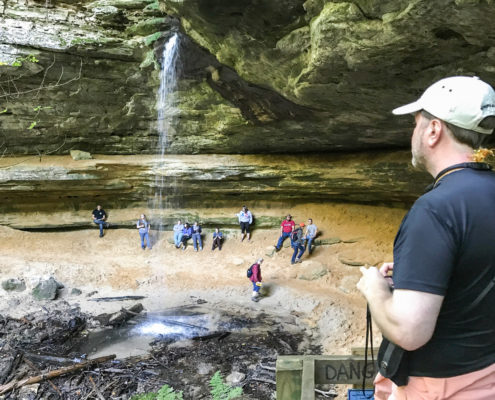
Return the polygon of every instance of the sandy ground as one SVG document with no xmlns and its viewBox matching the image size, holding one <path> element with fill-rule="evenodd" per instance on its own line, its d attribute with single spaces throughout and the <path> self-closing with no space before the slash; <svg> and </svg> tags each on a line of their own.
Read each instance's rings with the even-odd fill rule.
<svg viewBox="0 0 495 400">
<path fill-rule="evenodd" d="M 178 250 L 167 241 L 172 232 L 166 232 L 151 251 L 141 249 L 136 229 L 109 229 L 103 238 L 99 238 L 97 228 L 79 231 L 43 233 L 18 231 L 0 226 L 0 281 L 12 278 L 25 279 L 27 291 L 17 293 L 7 292 L 0 288 L 0 314 L 18 316 L 41 308 L 44 303 L 32 300 L 30 292 L 40 279 L 52 276 L 65 286 L 58 301 L 65 301 L 81 307 L 83 311 L 98 313 L 115 311 L 129 303 L 96 303 L 87 296 L 97 297 L 127 295 L 142 295 L 146 297 L 142 302 L 146 310 L 154 311 L 203 299 L 215 307 L 245 307 L 246 311 L 260 309 L 269 313 L 294 314 L 315 330 L 326 354 L 349 354 L 351 347 L 364 347 L 365 321 L 365 302 L 355 287 L 360 275 L 359 268 L 344 264 L 340 260 L 359 261 L 369 265 L 376 265 L 391 259 L 393 238 L 405 210 L 353 205 L 324 205 L 308 204 L 285 210 L 253 210 L 256 215 L 283 215 L 289 211 L 298 223 L 312 216 L 322 234 L 321 238 L 337 237 L 346 242 L 316 248 L 312 255 L 304 254 L 302 263 L 290 265 L 292 249 L 287 247 L 270 257 L 265 255 L 278 238 L 278 230 L 254 230 L 251 241 L 241 242 L 237 232 L 228 236 L 221 251 L 211 251 L 211 232 L 207 230 L 203 251 L 195 252 L 190 245 L 186 251 Z M 251 286 L 244 272 L 259 256 L 265 259 L 262 269 L 265 297 L 258 303 L 250 302 Z M 322 268 L 329 271 L 326 275 L 314 280 L 300 279 L 310 272 Z M 70 295 L 74 287 L 84 292 L 78 296 Z"/>
</svg>

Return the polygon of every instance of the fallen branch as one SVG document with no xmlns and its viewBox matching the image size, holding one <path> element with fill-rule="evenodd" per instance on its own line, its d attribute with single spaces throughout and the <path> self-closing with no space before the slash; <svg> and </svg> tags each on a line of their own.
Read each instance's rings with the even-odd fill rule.
<svg viewBox="0 0 495 400">
<path fill-rule="evenodd" d="M 72 359 L 64 357 L 60 357 L 48 355 L 37 354 L 25 352 L 24 355 L 30 359 L 31 360 L 38 362 L 54 363 L 61 364 L 72 364 L 79 363 L 83 362 L 83 359 L 79 358 L 74 358 Z"/>
<path fill-rule="evenodd" d="M 276 367 L 274 367 L 266 366 L 260 363 L 261 364 L 259 364 L 261 368 L 272 371 L 276 371 Z"/>
<path fill-rule="evenodd" d="M 324 396 L 325 397 L 335 397 L 339 394 L 336 391 L 331 389 L 326 392 L 318 389 L 315 389 L 315 392 Z"/>
<path fill-rule="evenodd" d="M 89 376 L 89 379 L 92 385 L 93 385 L 94 391 L 95 391 L 97 395 L 100 400 L 106 400 L 102 393 L 100 392 L 91 376 Z"/>
<path fill-rule="evenodd" d="M 90 299 L 87 301 L 94 301 L 98 302 L 105 301 L 113 301 L 132 300 L 138 300 L 143 299 L 146 297 L 144 296 L 120 296 L 118 297 L 106 297 Z"/>
<path fill-rule="evenodd" d="M 38 373 L 42 372 L 26 357 L 26 354 L 24 354 L 24 360 L 28 365 L 31 368 L 36 372 Z M 62 393 L 58 387 L 50 380 L 48 380 L 49 383 L 56 392 L 61 396 L 62 396 Z"/>
<path fill-rule="evenodd" d="M 21 380 L 15 380 L 8 383 L 0 386 L 0 395 L 21 387 L 27 385 L 29 385 L 41 382 L 45 380 L 50 379 L 80 370 L 92 365 L 105 362 L 114 359 L 117 355 L 109 355 L 73 365 L 56 370 L 51 371 L 45 374 L 43 374 Z"/>
</svg>

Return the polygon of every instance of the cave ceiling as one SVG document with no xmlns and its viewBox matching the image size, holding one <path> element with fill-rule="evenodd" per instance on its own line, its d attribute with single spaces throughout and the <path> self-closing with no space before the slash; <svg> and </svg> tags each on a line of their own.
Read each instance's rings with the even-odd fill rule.
<svg viewBox="0 0 495 400">
<path fill-rule="evenodd" d="M 492 29 L 495 7 L 494 1 L 459 0 L 371 1 L 282 0 L 269 2 L 257 0 L 124 0 L 70 1 L 2 0 L 0 4 L 0 84 L 2 89 L 0 123 L 4 151 L 12 154 L 67 153 L 71 148 L 102 154 L 132 154 L 153 153 L 158 139 L 155 104 L 158 87 L 161 48 L 173 32 L 180 32 L 180 49 L 177 118 L 169 133 L 167 153 L 180 154 L 233 154 L 317 152 L 346 152 L 408 148 L 412 119 L 392 117 L 390 110 L 416 98 L 424 88 L 439 78 L 455 74 L 475 75 L 495 83 L 495 33 Z M 12 67 L 14 60 L 34 54 L 38 62 Z"/>
</svg>

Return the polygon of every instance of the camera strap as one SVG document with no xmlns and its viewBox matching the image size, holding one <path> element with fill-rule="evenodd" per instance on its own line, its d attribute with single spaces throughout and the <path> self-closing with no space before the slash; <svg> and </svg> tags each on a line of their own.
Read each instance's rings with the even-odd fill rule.
<svg viewBox="0 0 495 400">
<path fill-rule="evenodd" d="M 371 398 L 366 396 L 365 389 L 366 374 L 368 366 L 368 343 L 370 344 L 371 356 L 371 362 L 373 366 L 374 364 L 373 339 L 372 330 L 372 321 L 370 309 L 367 303 L 366 314 L 366 330 L 365 357 L 363 373 L 362 390 L 363 396 L 366 398 Z"/>
</svg>

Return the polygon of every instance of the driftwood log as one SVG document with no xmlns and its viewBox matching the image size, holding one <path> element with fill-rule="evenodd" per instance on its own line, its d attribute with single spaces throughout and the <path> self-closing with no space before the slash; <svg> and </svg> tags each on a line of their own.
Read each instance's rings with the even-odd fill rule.
<svg viewBox="0 0 495 400">
<path fill-rule="evenodd" d="M 127 309 L 123 308 L 119 311 L 115 313 L 110 314 L 106 313 L 96 316 L 95 319 L 99 321 L 103 325 L 113 325 L 111 326 L 121 325 L 130 319 L 137 315 L 144 309 L 141 303 L 139 303 Z"/>
<path fill-rule="evenodd" d="M 14 380 L 4 385 L 0 385 L 0 395 L 21 387 L 27 385 L 29 385 L 41 382 L 45 380 L 50 379 L 80 370 L 92 365 L 105 362 L 114 359 L 117 355 L 110 355 L 90 360 L 70 366 L 55 370 L 42 374 L 32 377 L 19 380 Z"/>
</svg>

